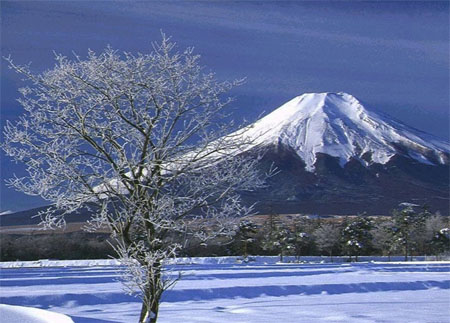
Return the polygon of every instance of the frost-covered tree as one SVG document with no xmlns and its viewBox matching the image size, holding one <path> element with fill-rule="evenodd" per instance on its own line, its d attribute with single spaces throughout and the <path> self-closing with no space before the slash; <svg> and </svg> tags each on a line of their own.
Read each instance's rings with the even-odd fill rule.
<svg viewBox="0 0 450 323">
<path fill-rule="evenodd" d="M 381 251 L 382 255 L 388 256 L 389 260 L 391 256 L 395 251 L 397 246 L 393 241 L 394 230 L 394 225 L 392 221 L 388 220 L 383 220 L 375 223 L 375 224 L 371 231 L 372 239 L 372 245 L 377 249 Z"/>
<path fill-rule="evenodd" d="M 372 222 L 370 219 L 366 218 L 364 214 L 358 216 L 352 221 L 344 227 L 342 231 L 343 245 L 344 249 L 350 257 L 355 256 L 355 260 L 358 261 L 358 256 L 367 251 L 370 247 L 371 242 L 372 238 L 370 231 L 372 227 Z"/>
<path fill-rule="evenodd" d="M 431 241 L 432 248 L 437 258 L 438 258 L 440 254 L 447 253 L 450 251 L 450 229 L 447 227 L 440 229 L 434 236 Z"/>
<path fill-rule="evenodd" d="M 296 261 L 299 262 L 301 257 L 310 244 L 312 240 L 311 241 L 311 236 L 309 233 L 302 231 L 296 231 L 292 233 L 292 243 L 294 250 Z"/>
<path fill-rule="evenodd" d="M 338 245 L 341 240 L 341 230 L 338 225 L 333 224 L 329 223 L 324 223 L 312 233 L 315 239 L 315 242 L 320 250 L 328 253 L 332 262 L 333 262 L 333 249 Z"/>
<path fill-rule="evenodd" d="M 283 262 L 284 256 L 287 255 L 292 252 L 295 248 L 294 242 L 295 242 L 292 231 L 285 225 L 283 224 L 278 227 L 277 228 L 275 235 L 275 245 L 278 249 L 279 254 L 280 258 L 280 262 Z"/>
<path fill-rule="evenodd" d="M 139 322 L 156 322 L 161 294 L 177 279 L 172 275 L 165 275 L 163 265 L 168 259 L 176 256 L 180 245 L 170 238 L 187 230 L 205 242 L 209 236 L 227 232 L 226 218 L 250 214 L 251 208 L 242 207 L 238 193 L 243 190 L 251 190 L 264 185 L 255 168 L 256 159 L 238 154 L 248 143 L 244 137 L 227 135 L 232 130 L 225 111 L 231 100 L 225 96 L 227 92 L 241 81 L 218 82 L 213 74 L 203 72 L 197 55 L 190 49 L 177 53 L 174 43 L 163 34 L 161 42 L 153 44 L 153 50 L 148 54 L 120 53 L 110 48 L 98 54 L 90 50 L 86 58 L 75 56 L 74 60 L 57 54 L 55 67 L 41 73 L 33 73 L 28 66 L 17 65 L 8 57 L 9 66 L 25 79 L 26 85 L 19 90 L 22 96 L 19 101 L 26 112 L 17 122 L 8 122 L 4 130 L 2 147 L 8 156 L 26 165 L 28 176 L 9 179 L 9 185 L 27 194 L 40 196 L 55 206 L 40 214 L 44 225 L 50 227 L 65 226 L 64 216 L 88 206 L 93 214 L 86 226 L 90 231 L 105 227 L 111 229 L 119 259 L 126 268 L 125 285 L 143 298 Z"/>
<path fill-rule="evenodd" d="M 277 235 L 278 229 L 279 224 L 278 215 L 271 212 L 264 223 L 262 232 L 263 234 L 261 241 L 262 249 L 266 251 L 271 255 L 279 251 L 279 247 Z"/>
<path fill-rule="evenodd" d="M 393 244 L 403 249 L 404 258 L 406 262 L 417 244 L 418 237 L 423 234 L 425 229 L 424 225 L 426 217 L 430 215 L 425 208 L 421 213 L 415 210 L 414 206 L 408 204 L 406 205 L 401 205 L 400 209 L 393 210 L 392 216 L 393 226 Z"/>
<path fill-rule="evenodd" d="M 450 250 L 449 229 L 449 221 L 448 217 L 444 217 L 439 212 L 430 216 L 425 219 L 425 236 L 428 247 L 428 251 L 437 256 Z"/>
<path fill-rule="evenodd" d="M 245 260 L 248 256 L 249 252 L 249 247 L 254 240 L 258 229 L 256 225 L 250 221 L 246 220 L 243 220 L 239 222 L 236 230 L 236 234 L 234 239 L 238 244 L 240 248 L 241 253 Z"/>
<path fill-rule="evenodd" d="M 278 254 L 282 263 L 285 255 L 291 252 L 294 248 L 292 232 L 285 222 L 284 223 L 277 214 L 270 213 L 267 219 L 264 224 L 262 243 L 263 250 L 268 251 L 272 255 Z"/>
<path fill-rule="evenodd" d="M 291 234 L 292 243 L 296 260 L 296 261 L 300 261 L 300 257 L 305 254 L 305 253 L 311 246 L 313 242 L 313 238 L 311 233 L 313 232 L 312 221 L 311 221 L 305 217 L 301 216 L 296 216 L 293 221 L 293 228 Z"/>
</svg>

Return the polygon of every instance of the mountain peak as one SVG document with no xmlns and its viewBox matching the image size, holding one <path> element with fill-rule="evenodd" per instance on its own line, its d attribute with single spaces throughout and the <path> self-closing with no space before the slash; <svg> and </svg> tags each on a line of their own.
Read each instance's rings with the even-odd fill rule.
<svg viewBox="0 0 450 323">
<path fill-rule="evenodd" d="M 351 158 L 358 159 L 365 165 L 369 163 L 376 163 L 385 164 L 396 154 L 402 154 L 426 164 L 448 163 L 448 156 L 450 149 L 450 145 L 433 137 L 388 118 L 367 110 L 354 96 L 344 92 L 335 93 L 331 92 L 306 93 L 296 97 L 256 122 L 245 130 L 244 134 L 252 139 L 259 145 L 282 145 L 290 147 L 305 161 L 307 171 L 314 171 L 317 153 L 323 153 L 339 158 L 341 166 L 345 165 Z M 370 160 L 366 159 L 369 154 Z"/>
</svg>

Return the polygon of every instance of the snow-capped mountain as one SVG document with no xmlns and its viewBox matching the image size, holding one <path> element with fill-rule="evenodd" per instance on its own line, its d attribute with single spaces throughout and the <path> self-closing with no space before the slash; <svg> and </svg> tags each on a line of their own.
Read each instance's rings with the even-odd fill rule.
<svg viewBox="0 0 450 323">
<path fill-rule="evenodd" d="M 307 93 L 293 99 L 248 127 L 236 132 L 231 136 L 243 136 L 253 143 L 246 147 L 246 153 L 259 152 L 260 146 L 266 152 L 259 166 L 265 171 L 274 165 L 279 172 L 268 180 L 268 189 L 244 195 L 250 203 L 257 203 L 260 212 L 336 214 L 354 214 L 367 211 L 371 214 L 388 214 L 402 202 L 409 202 L 421 205 L 428 205 L 432 211 L 439 210 L 445 214 L 449 213 L 449 177 L 450 171 L 449 160 L 450 144 L 425 133 L 407 126 L 384 115 L 367 110 L 357 99 L 347 93 Z"/>
<path fill-rule="evenodd" d="M 276 213 L 337 214 L 346 215 L 364 212 L 377 215 L 387 215 L 402 202 L 429 206 L 431 211 L 440 211 L 444 215 L 450 215 L 450 169 L 449 160 L 450 144 L 425 133 L 407 126 L 386 116 L 369 111 L 354 97 L 345 93 L 307 93 L 293 99 L 253 124 L 230 135 L 233 140 L 242 136 L 242 142 L 252 142 L 245 149 L 234 153 L 259 154 L 262 146 L 265 153 L 257 166 L 264 171 L 275 168 L 279 171 L 268 179 L 267 187 L 254 192 L 242 192 L 243 201 L 249 205 L 255 204 L 261 214 Z M 2 216 L 3 225 L 33 224 L 39 222 L 39 218 L 33 217 L 40 209 L 36 209 Z M 88 219 L 90 215 L 87 209 L 70 216 L 67 221 L 78 221 Z M 115 187 L 118 183 L 111 179 L 110 186 Z M 100 185 L 96 188 L 100 191 L 105 188 Z"/>
<path fill-rule="evenodd" d="M 387 117 L 367 110 L 355 97 L 346 93 L 306 93 L 293 99 L 258 121 L 243 131 L 243 135 L 251 139 L 255 145 L 281 145 L 291 148 L 306 164 L 305 168 L 309 171 L 314 171 L 318 152 L 338 158 L 342 167 L 351 159 L 357 159 L 366 166 L 374 163 L 385 164 L 396 154 L 405 155 L 419 162 L 431 165 L 448 163 L 448 157 L 450 150 L 450 144 L 402 124 Z"/>
</svg>

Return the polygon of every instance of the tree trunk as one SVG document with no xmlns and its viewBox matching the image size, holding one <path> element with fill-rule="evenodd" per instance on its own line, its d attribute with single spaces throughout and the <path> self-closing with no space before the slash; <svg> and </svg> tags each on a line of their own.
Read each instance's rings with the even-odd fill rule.
<svg viewBox="0 0 450 323">
<path fill-rule="evenodd" d="M 158 316 L 160 299 L 163 291 L 163 287 L 161 284 L 161 264 L 155 262 L 153 270 L 153 274 L 149 270 L 148 277 L 148 288 L 145 289 L 145 294 L 143 300 L 139 321 L 139 323 L 156 323 Z"/>
<path fill-rule="evenodd" d="M 406 241 L 404 249 L 405 254 L 404 252 L 404 261 L 408 261 L 408 242 Z"/>
<path fill-rule="evenodd" d="M 142 305 L 139 323 L 155 323 L 157 319 L 158 313 L 159 301 L 157 302 L 146 302 L 144 301 Z"/>
</svg>

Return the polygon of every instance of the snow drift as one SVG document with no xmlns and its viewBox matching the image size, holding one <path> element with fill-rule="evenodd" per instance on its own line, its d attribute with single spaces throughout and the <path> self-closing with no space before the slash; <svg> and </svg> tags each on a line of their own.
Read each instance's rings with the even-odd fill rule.
<svg viewBox="0 0 450 323">
<path fill-rule="evenodd" d="M 16 323 L 73 323 L 73 320 L 66 315 L 49 311 L 36 308 L 0 304 L 0 312 L 1 322 Z"/>
</svg>

